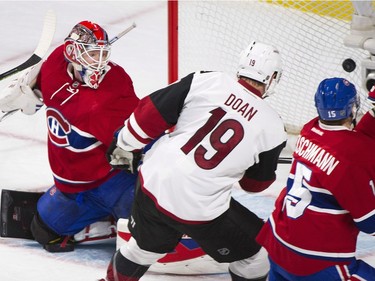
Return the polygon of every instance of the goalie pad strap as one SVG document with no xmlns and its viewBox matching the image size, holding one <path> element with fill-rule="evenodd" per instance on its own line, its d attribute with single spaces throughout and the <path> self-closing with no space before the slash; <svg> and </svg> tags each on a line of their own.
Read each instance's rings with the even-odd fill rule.
<svg viewBox="0 0 375 281">
<path fill-rule="evenodd" d="M 44 223 L 40 217 L 38 213 L 36 213 L 32 221 L 31 226 L 31 231 L 33 235 L 35 240 L 42 245 L 45 245 L 52 241 L 56 240 L 56 239 L 60 238 L 60 235 L 59 235 L 47 227 Z"/>
</svg>

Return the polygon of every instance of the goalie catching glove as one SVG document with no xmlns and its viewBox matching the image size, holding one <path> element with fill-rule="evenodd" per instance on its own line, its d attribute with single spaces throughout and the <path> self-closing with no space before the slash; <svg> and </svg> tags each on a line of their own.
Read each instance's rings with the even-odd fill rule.
<svg viewBox="0 0 375 281">
<path fill-rule="evenodd" d="M 142 158 L 142 151 L 140 150 L 127 151 L 117 146 L 117 139 L 115 136 L 114 138 L 108 150 L 107 149 L 106 157 L 109 163 L 114 169 L 118 169 L 123 170 L 129 173 L 133 174 L 137 172 L 138 165 Z"/>
<path fill-rule="evenodd" d="M 21 110 L 24 114 L 31 115 L 37 111 L 43 106 L 43 102 L 42 95 L 41 91 L 37 89 L 32 89 L 35 85 L 37 76 L 40 70 L 42 63 L 40 63 L 29 69 L 22 75 L 18 78 L 12 81 L 13 82 L 0 92 L 0 110 L 4 112 L 8 112 L 16 110 Z"/>
</svg>

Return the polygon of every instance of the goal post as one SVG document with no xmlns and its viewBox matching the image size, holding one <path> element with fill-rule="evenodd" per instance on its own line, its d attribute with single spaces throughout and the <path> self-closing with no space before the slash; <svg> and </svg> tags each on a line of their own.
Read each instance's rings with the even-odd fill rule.
<svg viewBox="0 0 375 281">
<path fill-rule="evenodd" d="M 172 83 L 178 79 L 178 2 L 174 1 L 168 0 L 168 83 Z"/>
<path fill-rule="evenodd" d="M 194 71 L 203 70 L 211 70 L 224 71 L 235 74 L 240 52 L 253 40 L 275 45 L 281 53 L 283 64 L 283 74 L 275 95 L 268 98 L 268 102 L 281 115 L 289 134 L 297 134 L 305 123 L 317 115 L 313 98 L 317 87 L 320 81 L 329 77 L 343 77 L 355 84 L 362 101 L 361 108 L 362 113 L 369 107 L 366 101 L 367 92 L 362 86 L 361 62 L 369 57 L 369 52 L 362 49 L 348 47 L 344 46 L 344 38 L 350 34 L 350 24 L 354 10 L 351 1 L 288 1 L 278 0 L 204 1 L 179 1 L 169 1 L 169 24 L 175 24 L 169 27 L 169 83 Z"/>
</svg>

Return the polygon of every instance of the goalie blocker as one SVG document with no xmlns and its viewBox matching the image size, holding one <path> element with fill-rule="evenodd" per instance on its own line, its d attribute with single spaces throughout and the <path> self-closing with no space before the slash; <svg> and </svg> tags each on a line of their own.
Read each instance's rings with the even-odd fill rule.
<svg viewBox="0 0 375 281">
<path fill-rule="evenodd" d="M 1 222 L 0 229 L 1 237 L 14 238 L 29 239 L 34 240 L 30 228 L 33 218 L 37 211 L 37 203 L 39 199 L 45 192 L 27 192 L 3 189 L 1 193 Z M 92 242 L 101 240 L 114 239 L 116 236 L 116 226 L 112 217 L 105 220 L 96 222 L 86 227 L 81 231 L 74 235 L 74 243 Z"/>
<path fill-rule="evenodd" d="M 30 229 L 30 225 L 36 211 L 36 205 L 39 198 L 44 194 L 41 192 L 25 192 L 9 190 L 3 189 L 1 195 L 1 226 L 0 224 L 1 237 L 9 237 L 16 238 L 33 239 Z"/>
</svg>

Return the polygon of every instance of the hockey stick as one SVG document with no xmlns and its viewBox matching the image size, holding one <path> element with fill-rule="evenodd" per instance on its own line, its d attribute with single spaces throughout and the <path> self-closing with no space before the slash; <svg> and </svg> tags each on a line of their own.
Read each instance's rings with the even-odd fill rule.
<svg viewBox="0 0 375 281">
<path fill-rule="evenodd" d="M 20 110 L 18 109 L 14 109 L 16 110 L 9 111 L 5 113 L 5 114 L 0 117 L 0 122 L 1 122 L 8 117 L 12 115 L 18 111 Z"/>
<path fill-rule="evenodd" d="M 45 16 L 42 34 L 37 47 L 32 55 L 28 60 L 16 67 L 5 72 L 0 75 L 0 80 L 8 77 L 38 63 L 44 56 L 47 52 L 52 42 L 56 26 L 56 17 L 53 11 L 49 10 Z M 112 44 L 122 37 L 137 26 L 134 22 L 132 25 L 120 33 L 109 41 L 110 44 Z"/>
<path fill-rule="evenodd" d="M 136 27 L 136 25 L 134 22 L 132 25 L 123 31 L 121 32 L 116 36 L 112 38 L 109 42 L 110 46 L 111 45 L 126 34 Z"/>
<path fill-rule="evenodd" d="M 291 164 L 292 162 L 292 157 L 279 157 L 278 162 L 278 164 Z"/>
<path fill-rule="evenodd" d="M 35 50 L 31 56 L 28 60 L 12 69 L 0 74 L 0 80 L 1 80 L 28 68 L 38 63 L 44 57 L 48 50 L 52 42 L 55 31 L 56 25 L 56 18 L 55 13 L 50 9 L 46 14 L 44 18 L 44 22 L 43 27 L 42 34 Z"/>
<path fill-rule="evenodd" d="M 56 17 L 55 13 L 50 9 L 46 14 L 44 18 L 42 33 L 37 46 L 30 58 L 21 64 L 1 74 L 0 75 L 0 81 L 24 70 L 35 65 L 40 62 L 47 52 L 52 42 L 54 35 L 56 27 Z M 12 115 L 19 110 L 17 109 L 6 113 L 0 117 L 0 122 L 11 115 Z"/>
<path fill-rule="evenodd" d="M 56 21 L 55 14 L 50 10 L 45 17 L 44 25 L 42 35 L 37 48 L 32 55 L 27 61 L 20 65 L 0 75 L 0 80 L 10 76 L 38 63 L 46 53 L 52 41 L 55 29 Z M 129 27 L 121 32 L 116 36 L 112 38 L 109 42 L 111 45 L 126 34 L 136 27 L 135 22 Z M 20 110 L 18 109 L 7 112 L 4 115 L 0 117 L 0 122 Z"/>
</svg>

